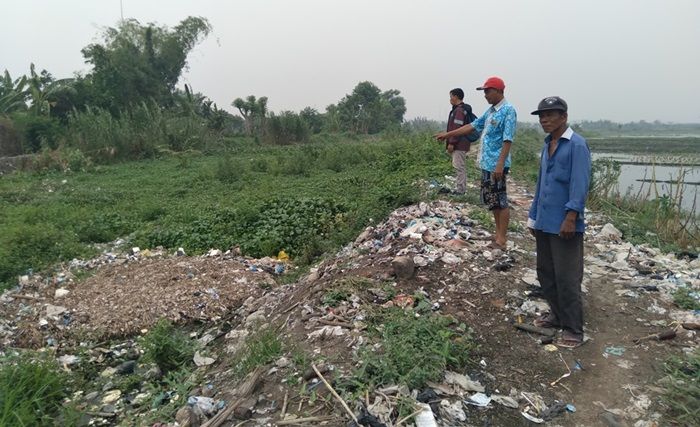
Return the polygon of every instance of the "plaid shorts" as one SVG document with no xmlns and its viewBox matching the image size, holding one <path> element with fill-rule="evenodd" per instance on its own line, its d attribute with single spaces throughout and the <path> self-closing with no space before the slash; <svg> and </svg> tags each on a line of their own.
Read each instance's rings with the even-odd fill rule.
<svg viewBox="0 0 700 427">
<path fill-rule="evenodd" d="M 506 182 L 506 176 L 509 170 L 509 169 L 505 167 L 503 177 L 497 181 L 492 180 L 492 172 L 486 170 L 482 170 L 481 189 L 481 201 L 487 206 L 489 210 L 500 209 L 504 209 L 508 208 L 508 204 Z"/>
</svg>

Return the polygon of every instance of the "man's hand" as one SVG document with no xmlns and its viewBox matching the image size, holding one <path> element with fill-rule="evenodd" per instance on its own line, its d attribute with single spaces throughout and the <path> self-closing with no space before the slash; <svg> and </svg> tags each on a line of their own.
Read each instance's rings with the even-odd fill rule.
<svg viewBox="0 0 700 427">
<path fill-rule="evenodd" d="M 503 164 L 498 163 L 492 174 L 494 181 L 498 181 L 502 178 L 504 174 L 503 173 L 504 168 Z"/>
<path fill-rule="evenodd" d="M 451 154 L 454 152 L 454 145 L 450 144 L 448 144 L 447 147 L 447 152 Z"/>
<path fill-rule="evenodd" d="M 564 239 L 570 239 L 574 236 L 575 232 L 575 216 L 567 215 L 561 225 L 560 229 L 559 236 Z"/>
<path fill-rule="evenodd" d="M 449 132 L 440 132 L 434 135 L 436 139 L 441 140 L 447 139 L 447 133 Z"/>
</svg>

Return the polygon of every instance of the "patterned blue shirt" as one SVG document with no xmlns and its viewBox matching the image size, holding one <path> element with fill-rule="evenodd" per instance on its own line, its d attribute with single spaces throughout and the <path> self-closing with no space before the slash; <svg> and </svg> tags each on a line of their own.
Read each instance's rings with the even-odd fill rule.
<svg viewBox="0 0 700 427">
<path fill-rule="evenodd" d="M 494 171 L 503 145 L 503 141 L 509 141 L 513 142 L 516 130 L 517 116 L 515 108 L 504 99 L 494 106 L 491 106 L 483 115 L 472 122 L 471 125 L 478 131 L 482 132 L 479 157 L 480 168 L 492 172 Z M 504 167 L 510 168 L 511 162 L 511 157 L 509 152 L 505 162 Z"/>
<path fill-rule="evenodd" d="M 585 139 L 569 127 L 559 140 L 553 156 L 549 157 L 549 144 L 552 136 L 546 136 L 541 156 L 541 161 L 535 194 L 529 213 L 528 227 L 548 233 L 559 234 L 561 226 L 568 211 L 578 211 L 576 222 L 576 232 L 583 232 L 585 227 L 584 222 L 584 209 L 589 187 L 591 172 L 591 155 Z"/>
</svg>

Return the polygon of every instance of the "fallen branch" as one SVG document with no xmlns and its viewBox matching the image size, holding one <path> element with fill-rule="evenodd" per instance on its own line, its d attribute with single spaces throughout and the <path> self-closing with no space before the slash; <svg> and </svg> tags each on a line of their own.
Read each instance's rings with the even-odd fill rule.
<svg viewBox="0 0 700 427">
<path fill-rule="evenodd" d="M 350 409 L 346 403 L 337 393 L 324 377 L 318 369 L 315 364 L 311 364 L 312 367 L 318 377 L 324 384 L 328 388 L 331 393 L 340 403 L 356 424 L 359 423 L 355 415 Z"/>
<path fill-rule="evenodd" d="M 319 319 L 315 319 L 320 323 L 325 325 L 334 326 L 338 326 L 343 327 L 349 329 L 353 329 L 353 325 L 347 322 L 338 321 L 332 320 L 328 320 L 320 318 Z"/>
<path fill-rule="evenodd" d="M 645 341 L 652 340 L 667 340 L 676 337 L 676 328 L 670 329 L 657 333 L 649 335 L 639 338 L 633 340 L 634 344 L 638 344 Z"/>
<path fill-rule="evenodd" d="M 243 383 L 238 387 L 234 393 L 234 395 L 237 399 L 225 410 L 219 413 L 211 419 L 202 425 L 202 427 L 218 427 L 225 422 L 228 417 L 233 414 L 237 407 L 244 403 L 255 390 L 259 384 L 261 376 L 265 369 L 265 366 L 259 366 L 247 376 Z"/>
<path fill-rule="evenodd" d="M 16 294 L 10 296 L 13 298 L 23 299 L 26 300 L 39 301 L 40 299 L 40 298 L 28 295 Z"/>
<path fill-rule="evenodd" d="M 425 409 L 421 408 L 416 411 L 410 414 L 398 421 L 395 425 L 395 427 L 398 427 L 405 422 L 414 417 L 420 413 Z"/>
<path fill-rule="evenodd" d="M 288 392 L 285 392 L 280 418 L 282 419 L 285 417 L 286 413 L 287 406 L 288 400 Z"/>
<path fill-rule="evenodd" d="M 319 416 L 317 417 L 313 417 L 299 418 L 280 421 L 276 422 L 278 426 L 287 425 L 304 425 L 304 423 L 314 422 L 329 421 L 336 418 L 333 416 Z"/>
</svg>

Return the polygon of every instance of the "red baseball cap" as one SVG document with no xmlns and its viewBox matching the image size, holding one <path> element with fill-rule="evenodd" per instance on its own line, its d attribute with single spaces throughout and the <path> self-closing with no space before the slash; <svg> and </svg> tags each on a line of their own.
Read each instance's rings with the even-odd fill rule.
<svg viewBox="0 0 700 427">
<path fill-rule="evenodd" d="M 494 77 L 489 77 L 486 81 L 481 87 L 477 87 L 476 90 L 484 90 L 488 88 L 491 88 L 500 90 L 504 90 L 505 88 L 505 84 L 503 80 L 501 78 L 493 76 Z"/>
</svg>

